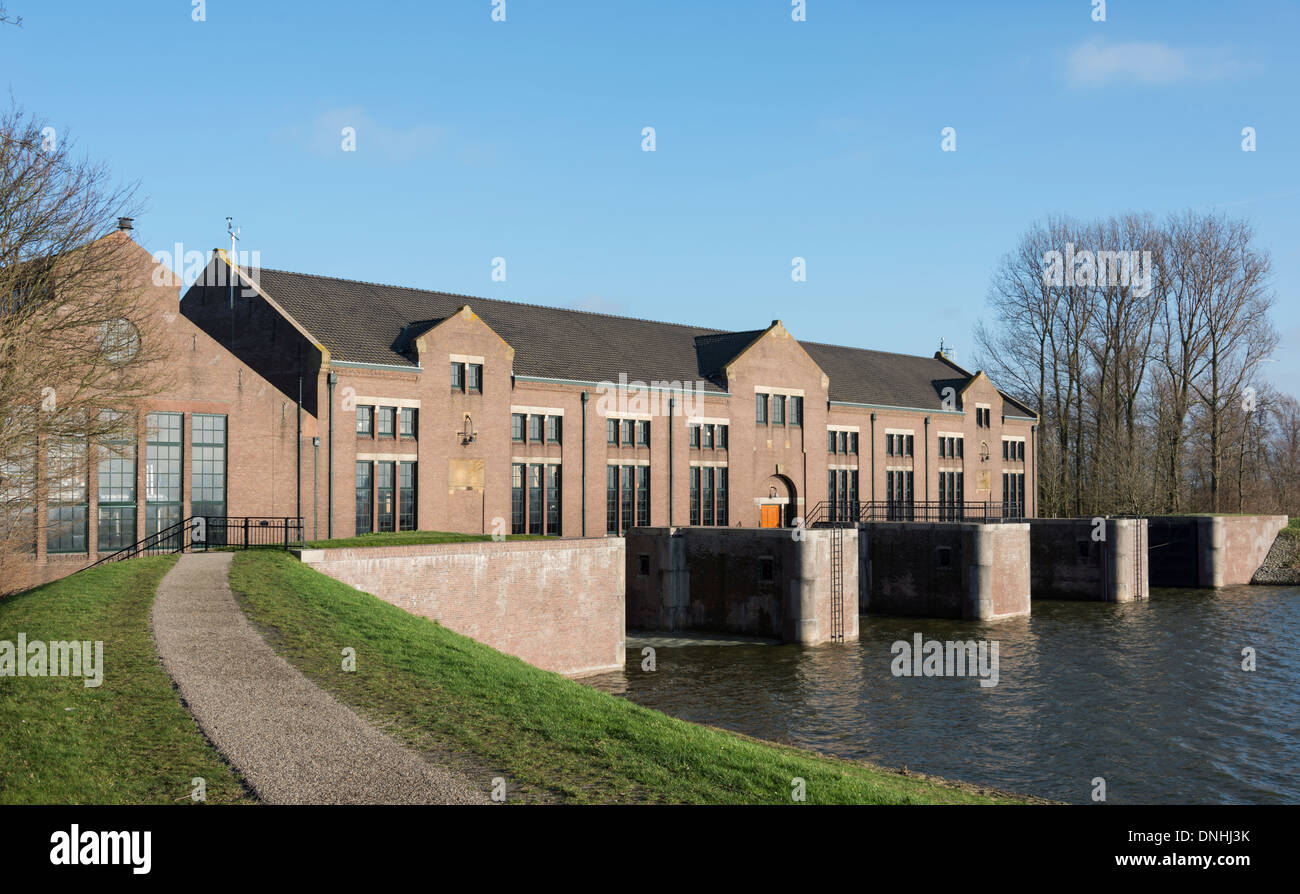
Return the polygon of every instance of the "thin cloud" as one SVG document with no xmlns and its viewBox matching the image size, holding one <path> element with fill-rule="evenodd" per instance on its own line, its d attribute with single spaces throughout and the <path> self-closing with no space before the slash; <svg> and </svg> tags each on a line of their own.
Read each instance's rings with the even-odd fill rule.
<svg viewBox="0 0 1300 894">
<path fill-rule="evenodd" d="M 321 155 L 333 155 L 342 152 L 345 128 L 354 128 L 356 153 L 375 152 L 390 161 L 405 162 L 433 155 L 442 145 L 447 131 L 443 128 L 427 124 L 419 124 L 406 128 L 391 127 L 378 123 L 361 107 L 329 110 L 316 118 L 312 125 L 310 143 L 312 150 Z"/>
<path fill-rule="evenodd" d="M 1300 195 L 1300 190 L 1291 190 L 1287 191 L 1251 197 L 1238 200 L 1210 204 L 1208 207 L 1228 207 L 1244 205 L 1264 201 L 1270 201 L 1290 198 Z"/>
<path fill-rule="evenodd" d="M 1142 41 L 1114 43 L 1094 38 L 1077 46 L 1068 54 L 1066 76 L 1069 83 L 1076 87 L 1090 87 L 1120 84 L 1162 85 L 1219 80 L 1240 73 L 1245 67 L 1221 53 L 1177 48 L 1160 42 Z"/>
</svg>

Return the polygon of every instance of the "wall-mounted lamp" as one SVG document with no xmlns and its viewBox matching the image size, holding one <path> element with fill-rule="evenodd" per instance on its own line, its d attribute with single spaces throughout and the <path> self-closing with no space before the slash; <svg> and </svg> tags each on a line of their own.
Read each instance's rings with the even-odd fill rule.
<svg viewBox="0 0 1300 894">
<path fill-rule="evenodd" d="M 462 446 L 475 442 L 477 436 L 477 432 L 473 427 L 471 415 L 466 413 L 463 420 L 463 427 L 461 431 L 457 433 Z"/>
</svg>

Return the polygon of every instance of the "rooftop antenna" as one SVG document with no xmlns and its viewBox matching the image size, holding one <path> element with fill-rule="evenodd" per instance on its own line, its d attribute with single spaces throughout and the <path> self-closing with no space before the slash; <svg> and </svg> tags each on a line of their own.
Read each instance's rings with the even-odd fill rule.
<svg viewBox="0 0 1300 894">
<path fill-rule="evenodd" d="M 229 278 L 229 305 L 232 312 L 232 326 L 233 324 L 233 298 L 234 262 L 236 250 L 236 243 L 242 228 L 234 228 L 232 217 L 226 216 L 227 230 L 230 237 L 231 245 L 230 254 L 228 258 L 228 264 L 231 274 Z"/>
</svg>

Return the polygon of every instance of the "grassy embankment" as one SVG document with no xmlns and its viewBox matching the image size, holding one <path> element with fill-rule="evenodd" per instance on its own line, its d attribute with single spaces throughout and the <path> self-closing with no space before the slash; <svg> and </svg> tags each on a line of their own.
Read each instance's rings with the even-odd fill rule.
<svg viewBox="0 0 1300 894">
<path fill-rule="evenodd" d="M 91 804 L 190 803 L 191 779 L 205 778 L 208 802 L 250 801 L 238 779 L 209 744 L 181 702 L 157 656 L 150 627 L 150 611 L 158 583 L 175 562 L 174 555 L 131 560 L 90 569 L 0 601 L 0 640 L 16 644 L 20 632 L 30 641 L 103 641 L 103 685 L 87 688 L 82 678 L 0 676 L 0 804 Z"/>
<path fill-rule="evenodd" d="M 386 731 L 479 781 L 487 792 L 492 776 L 506 776 L 514 800 L 601 802 L 791 803 L 792 779 L 805 779 L 807 803 L 979 803 L 1018 800 L 959 785 L 833 758 L 675 719 L 529 665 L 326 577 L 283 554 L 248 552 L 235 555 L 230 584 L 246 614 L 263 632 L 273 647 L 308 677 Z M 345 647 L 356 648 L 356 672 L 342 672 L 340 654 Z"/>
</svg>

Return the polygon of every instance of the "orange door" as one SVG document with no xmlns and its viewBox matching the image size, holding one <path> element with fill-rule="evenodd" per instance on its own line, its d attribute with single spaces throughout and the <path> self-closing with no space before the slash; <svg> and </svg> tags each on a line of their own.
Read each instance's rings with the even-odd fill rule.
<svg viewBox="0 0 1300 894">
<path fill-rule="evenodd" d="M 761 527 L 767 528 L 780 527 L 781 509 L 780 505 L 760 505 L 761 514 L 760 521 Z"/>
</svg>

